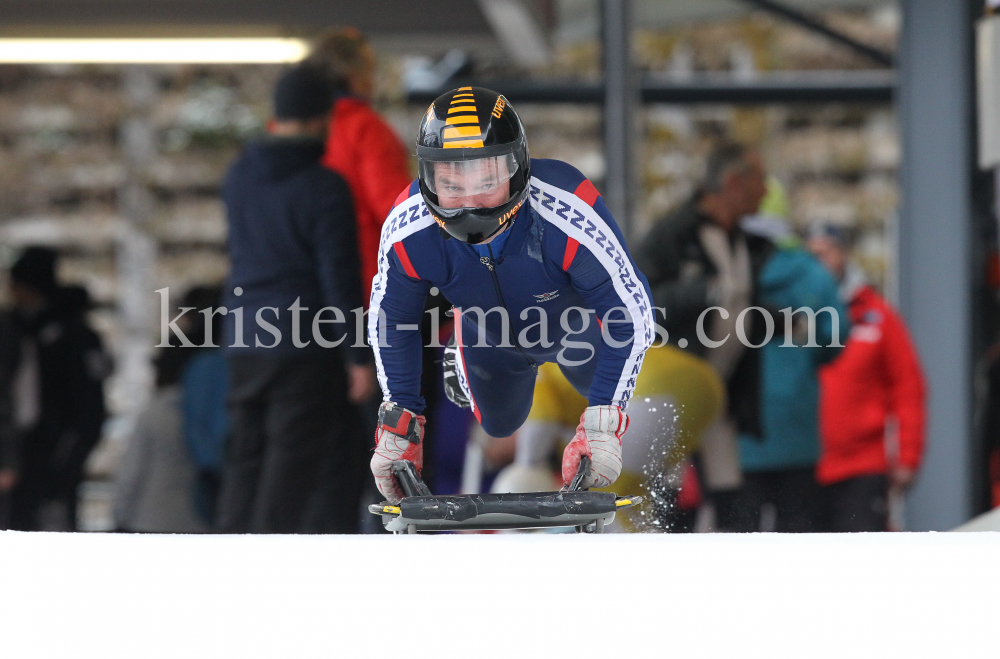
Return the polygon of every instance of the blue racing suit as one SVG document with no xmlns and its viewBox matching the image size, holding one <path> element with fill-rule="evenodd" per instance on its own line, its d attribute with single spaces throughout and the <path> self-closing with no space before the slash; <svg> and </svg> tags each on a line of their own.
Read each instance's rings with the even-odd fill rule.
<svg viewBox="0 0 1000 659">
<path fill-rule="evenodd" d="M 420 393 L 421 359 L 421 323 L 427 295 L 436 287 L 455 308 L 459 381 L 477 419 L 490 436 L 511 436 L 524 422 L 530 409 L 538 364 L 555 360 L 574 387 L 594 405 L 615 405 L 624 409 L 633 391 L 643 358 L 655 335 L 648 281 L 635 267 L 621 233 L 596 189 L 578 170 L 561 161 L 532 159 L 528 202 L 520 208 L 499 251 L 445 238 L 422 200 L 416 181 L 400 196 L 382 229 L 378 260 L 379 270 L 373 281 L 368 328 L 384 399 L 419 413 L 425 408 Z"/>
</svg>

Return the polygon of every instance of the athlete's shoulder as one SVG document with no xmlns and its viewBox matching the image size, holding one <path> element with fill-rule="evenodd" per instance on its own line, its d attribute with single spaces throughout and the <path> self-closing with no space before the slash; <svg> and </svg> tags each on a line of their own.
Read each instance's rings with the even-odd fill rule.
<svg viewBox="0 0 1000 659">
<path fill-rule="evenodd" d="M 410 185 L 399 194 L 382 227 L 381 242 L 396 242 L 434 226 L 434 220 L 420 194 L 417 181 L 413 181 Z"/>
<path fill-rule="evenodd" d="M 393 210 L 405 202 L 406 202 L 415 196 L 420 197 L 418 180 L 415 179 L 407 185 L 399 194 L 396 198 L 393 204 Z"/>
<path fill-rule="evenodd" d="M 535 181 L 570 194 L 587 205 L 593 207 L 596 203 L 600 195 L 595 186 L 577 168 L 563 161 L 548 159 L 532 160 L 531 178 Z"/>
<path fill-rule="evenodd" d="M 579 170 L 572 165 L 561 160 L 547 159 L 531 159 L 531 177 L 569 192 L 573 192 L 586 178 Z"/>
</svg>

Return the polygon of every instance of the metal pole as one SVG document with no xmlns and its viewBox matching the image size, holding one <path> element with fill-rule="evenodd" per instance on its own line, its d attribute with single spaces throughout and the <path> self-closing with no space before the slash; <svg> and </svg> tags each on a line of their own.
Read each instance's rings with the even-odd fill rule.
<svg viewBox="0 0 1000 659">
<path fill-rule="evenodd" d="M 634 177 L 634 147 L 635 111 L 638 106 L 638 90 L 637 81 L 631 63 L 631 0 L 602 0 L 603 26 L 603 66 L 605 86 L 604 97 L 604 147 L 606 171 L 603 195 L 606 204 L 619 225 L 626 239 L 630 237 L 632 225 L 632 196 L 635 192 Z"/>
<path fill-rule="evenodd" d="M 737 80 L 728 75 L 702 74 L 680 81 L 649 76 L 644 79 L 636 76 L 637 96 L 642 104 L 766 104 L 819 103 L 888 104 L 892 102 L 896 79 L 895 72 L 887 70 L 861 71 L 809 72 L 805 73 L 789 72 L 760 73 L 752 80 Z M 450 89 L 467 85 L 484 87 L 498 91 L 513 103 L 540 103 L 604 104 L 606 88 L 600 83 L 566 79 L 558 81 L 487 77 L 455 79 L 438 88 L 409 91 L 406 99 L 412 104 L 425 106 Z"/>
<path fill-rule="evenodd" d="M 155 203 L 148 185 L 149 171 L 157 155 L 156 134 L 151 115 L 159 96 L 155 74 L 148 65 L 128 65 L 122 73 L 122 92 L 129 110 L 120 128 L 122 156 L 126 164 L 125 180 L 120 190 L 119 211 L 124 220 L 116 251 L 118 286 L 118 304 L 123 336 L 116 359 L 117 363 L 116 390 L 120 411 L 130 424 L 144 406 L 151 388 L 152 378 L 150 363 L 157 320 L 157 309 L 155 292 L 157 243 L 148 230 Z"/>
<path fill-rule="evenodd" d="M 898 239 L 900 305 L 920 355 L 928 385 L 928 420 L 924 463 L 907 501 L 907 530 L 948 530 L 966 521 L 972 513 L 972 279 L 971 130 L 972 19 L 968 0 L 906 0 L 903 4 L 900 77 L 898 89 L 903 156 L 901 168 L 901 209 Z"/>
</svg>

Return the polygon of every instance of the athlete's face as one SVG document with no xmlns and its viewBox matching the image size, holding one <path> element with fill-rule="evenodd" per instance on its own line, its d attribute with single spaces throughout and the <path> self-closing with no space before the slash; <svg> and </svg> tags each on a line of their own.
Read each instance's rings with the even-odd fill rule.
<svg viewBox="0 0 1000 659">
<path fill-rule="evenodd" d="M 506 165 L 502 160 L 492 159 L 456 163 L 448 162 L 436 163 L 434 168 L 435 188 L 440 206 L 445 209 L 460 208 L 491 208 L 501 205 L 508 200 L 510 192 L 510 174 Z"/>
</svg>

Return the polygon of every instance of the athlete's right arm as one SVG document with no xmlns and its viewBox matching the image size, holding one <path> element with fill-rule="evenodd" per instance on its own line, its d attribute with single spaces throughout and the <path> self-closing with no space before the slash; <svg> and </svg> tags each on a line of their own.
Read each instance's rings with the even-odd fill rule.
<svg viewBox="0 0 1000 659">
<path fill-rule="evenodd" d="M 422 354 L 421 323 L 426 299 L 431 283 L 409 275 L 400 254 L 412 273 L 412 268 L 401 241 L 381 248 L 379 270 L 373 282 L 368 328 L 369 340 L 374 352 L 379 382 L 383 392 L 383 399 L 420 414 L 426 406 L 420 394 Z"/>
</svg>

